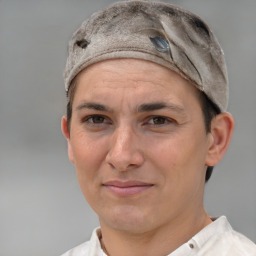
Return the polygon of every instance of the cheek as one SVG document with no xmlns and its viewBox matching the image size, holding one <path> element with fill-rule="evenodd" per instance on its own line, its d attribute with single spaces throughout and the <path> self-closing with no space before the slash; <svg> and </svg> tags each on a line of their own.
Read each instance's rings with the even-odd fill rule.
<svg viewBox="0 0 256 256">
<path fill-rule="evenodd" d="M 174 214 L 181 211 L 190 205 L 191 202 L 196 203 L 202 192 L 204 181 L 205 172 L 204 167 L 204 161 L 202 155 L 203 149 L 201 143 L 198 143 L 197 139 L 189 139 L 184 136 L 183 138 L 177 138 L 166 141 L 154 146 L 154 150 L 151 151 L 151 162 L 154 166 L 154 170 L 156 170 L 160 181 L 159 187 L 161 195 L 158 199 L 156 207 L 164 207 L 164 211 L 169 212 L 175 206 Z"/>
<path fill-rule="evenodd" d="M 145 147 L 147 150 L 148 159 L 151 159 L 152 163 L 157 166 L 157 169 L 162 170 L 167 170 L 169 175 L 172 172 L 182 164 L 185 155 L 188 154 L 189 149 L 185 147 L 185 141 L 174 136 L 170 136 L 169 138 L 164 137 L 162 138 L 156 138 L 151 140 Z"/>
<path fill-rule="evenodd" d="M 106 144 L 104 140 L 97 140 L 78 133 L 75 137 L 74 135 L 71 142 L 72 150 L 73 150 L 74 164 L 76 168 L 77 175 L 82 191 L 85 192 L 85 190 L 89 191 L 97 181 L 99 173 L 101 166 L 104 161 L 106 154 L 105 149 L 106 151 Z"/>
<path fill-rule="evenodd" d="M 184 179 L 188 180 L 194 180 L 198 178 L 200 179 L 202 175 L 204 175 L 205 160 L 206 154 L 206 146 L 204 138 L 201 136 L 194 135 L 190 136 L 183 135 L 181 136 L 171 136 L 162 140 L 158 139 L 155 141 L 150 141 L 153 143 L 151 145 L 147 145 L 148 153 L 151 157 L 151 162 L 164 178 L 167 182 L 176 184 L 180 182 L 183 183 Z"/>
<path fill-rule="evenodd" d="M 74 163 L 77 167 L 77 165 L 85 164 L 89 165 L 97 162 L 98 159 L 101 158 L 104 151 L 104 145 L 107 144 L 103 141 L 105 140 L 100 140 L 91 136 L 86 135 L 83 131 L 81 132 L 77 132 L 73 134 L 72 133 L 71 145 L 73 150 L 74 158 Z"/>
</svg>

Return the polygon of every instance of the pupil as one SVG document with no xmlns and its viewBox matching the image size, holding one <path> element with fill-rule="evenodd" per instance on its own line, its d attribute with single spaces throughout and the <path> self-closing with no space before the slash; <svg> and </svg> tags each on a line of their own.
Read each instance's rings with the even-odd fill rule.
<svg viewBox="0 0 256 256">
<path fill-rule="evenodd" d="M 102 123 L 103 121 L 103 117 L 98 116 L 94 116 L 96 117 L 93 117 L 93 122 L 96 123 Z"/>
<path fill-rule="evenodd" d="M 156 117 L 153 119 L 154 123 L 155 124 L 163 124 L 165 120 L 163 117 Z"/>
</svg>

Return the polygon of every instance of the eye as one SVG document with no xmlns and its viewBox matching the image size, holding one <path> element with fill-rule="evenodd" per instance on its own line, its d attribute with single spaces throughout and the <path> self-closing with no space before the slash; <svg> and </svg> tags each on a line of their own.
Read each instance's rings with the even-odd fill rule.
<svg viewBox="0 0 256 256">
<path fill-rule="evenodd" d="M 100 123 L 104 123 L 105 119 L 105 118 L 101 116 L 95 115 L 96 116 L 92 116 L 88 118 L 87 117 L 87 122 L 91 123 L 100 124 Z"/>
<path fill-rule="evenodd" d="M 171 122 L 171 120 L 165 117 L 159 116 L 155 116 L 151 118 L 150 119 L 148 122 L 149 124 L 154 125 L 160 125 L 167 124 Z"/>
<path fill-rule="evenodd" d="M 87 116 L 80 121 L 83 123 L 85 123 L 89 125 L 98 125 L 109 124 L 110 122 L 107 118 L 101 115 L 89 115 L 91 116 Z"/>
</svg>

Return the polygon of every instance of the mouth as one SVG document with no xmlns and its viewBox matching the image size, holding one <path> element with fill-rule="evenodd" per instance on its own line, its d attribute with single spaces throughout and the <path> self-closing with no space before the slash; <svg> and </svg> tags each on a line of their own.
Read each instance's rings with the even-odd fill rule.
<svg viewBox="0 0 256 256">
<path fill-rule="evenodd" d="M 114 194 L 118 196 L 125 197 L 130 196 L 134 196 L 143 192 L 153 187 L 153 184 L 143 182 L 134 180 L 127 181 L 113 180 L 114 181 L 109 181 L 103 184 L 104 187 Z"/>
</svg>

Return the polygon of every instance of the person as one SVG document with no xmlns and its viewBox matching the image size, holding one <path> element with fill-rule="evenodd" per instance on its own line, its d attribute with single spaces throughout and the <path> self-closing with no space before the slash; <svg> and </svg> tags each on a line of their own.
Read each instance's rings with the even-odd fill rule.
<svg viewBox="0 0 256 256">
<path fill-rule="evenodd" d="M 100 227 L 94 230 L 90 240 L 66 252 L 63 256 L 97 256 L 101 255 L 122 256 L 130 255 L 137 256 L 183 256 L 187 255 L 208 256 L 256 256 L 256 245 L 243 235 L 233 230 L 225 216 L 215 218 L 208 215 L 204 209 L 203 200 L 205 183 L 209 180 L 214 167 L 224 155 L 230 142 L 234 124 L 231 114 L 227 112 L 228 94 L 228 82 L 224 55 L 216 38 L 208 26 L 201 18 L 181 8 L 167 3 L 144 1 L 123 1 L 114 4 L 94 14 L 74 33 L 69 46 L 69 54 L 64 74 L 65 84 L 68 99 L 67 113 L 62 120 L 62 131 L 67 140 L 70 161 L 75 165 L 80 186 L 86 200 L 98 216 Z"/>
</svg>

